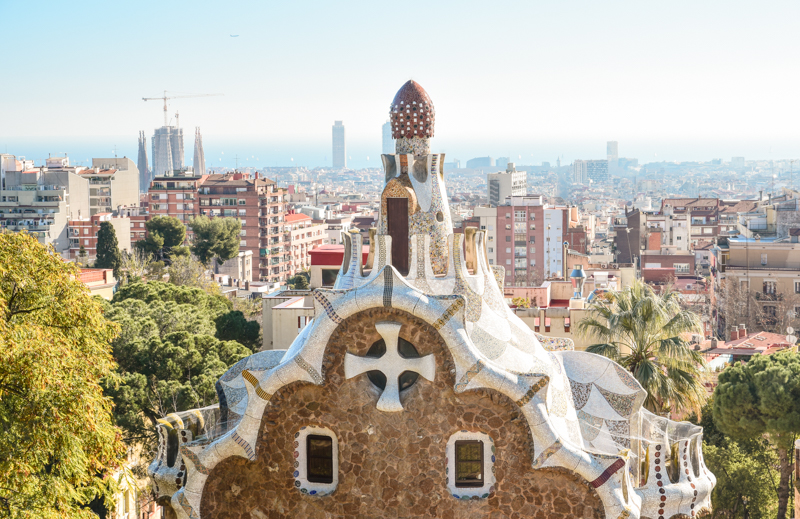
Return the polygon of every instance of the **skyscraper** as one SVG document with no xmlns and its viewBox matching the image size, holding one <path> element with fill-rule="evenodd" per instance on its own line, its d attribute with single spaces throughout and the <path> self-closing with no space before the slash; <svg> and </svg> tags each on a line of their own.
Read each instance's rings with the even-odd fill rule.
<svg viewBox="0 0 800 519">
<path fill-rule="evenodd" d="M 152 141 L 153 153 L 153 161 L 152 176 L 164 175 L 183 168 L 184 160 L 183 129 L 175 126 L 165 126 L 155 130 Z"/>
<path fill-rule="evenodd" d="M 144 131 L 139 131 L 139 143 L 137 167 L 139 171 L 139 193 L 147 193 L 152 178 L 148 164 L 148 160 L 146 148 L 146 139 Z"/>
<path fill-rule="evenodd" d="M 382 127 L 382 154 L 392 154 L 394 151 L 394 147 L 392 141 L 392 131 L 391 122 L 387 121 Z"/>
<path fill-rule="evenodd" d="M 617 167 L 619 162 L 618 143 L 617 141 L 607 141 L 607 153 L 608 169 L 611 171 L 615 171 Z"/>
<path fill-rule="evenodd" d="M 336 121 L 332 129 L 332 167 L 335 169 L 342 169 L 347 167 L 346 156 L 345 128 L 343 125 L 342 121 Z"/>
<path fill-rule="evenodd" d="M 202 138 L 199 127 L 196 127 L 195 140 L 193 163 L 193 168 L 197 176 L 206 175 L 206 169 L 202 142 Z"/>
</svg>

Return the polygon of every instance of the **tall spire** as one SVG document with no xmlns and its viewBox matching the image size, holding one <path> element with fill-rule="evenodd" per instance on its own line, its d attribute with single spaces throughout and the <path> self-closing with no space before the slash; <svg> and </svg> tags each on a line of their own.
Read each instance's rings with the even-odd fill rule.
<svg viewBox="0 0 800 519">
<path fill-rule="evenodd" d="M 193 163 L 194 170 L 196 175 L 206 175 L 206 170 L 203 147 L 202 142 L 202 138 L 199 127 L 196 127 L 194 152 Z"/>
<path fill-rule="evenodd" d="M 141 194 L 148 191 L 151 179 L 146 148 L 146 139 L 144 131 L 140 131 L 139 134 L 138 145 L 139 143 L 137 167 L 139 171 L 140 183 L 139 189 Z"/>
</svg>

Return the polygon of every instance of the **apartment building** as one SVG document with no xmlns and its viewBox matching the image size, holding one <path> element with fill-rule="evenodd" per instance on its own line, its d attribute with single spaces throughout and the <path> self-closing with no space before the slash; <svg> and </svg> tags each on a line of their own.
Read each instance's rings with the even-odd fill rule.
<svg viewBox="0 0 800 519">
<path fill-rule="evenodd" d="M 506 204 L 497 207 L 483 206 L 475 207 L 472 220 L 466 225 L 478 225 L 486 234 L 488 260 L 490 265 L 502 265 L 506 271 L 505 286 L 527 286 L 538 285 L 544 279 L 563 274 L 564 241 L 570 249 L 583 254 L 587 252 L 588 242 L 585 228 L 579 223 L 578 207 L 551 207 L 545 204 L 542 194 L 506 198 Z"/>
<path fill-rule="evenodd" d="M 120 251 L 131 252 L 131 220 L 127 217 L 116 216 L 110 213 L 97 213 L 87 218 L 82 218 L 69 221 L 69 248 L 66 258 L 71 260 L 78 259 L 81 247 L 86 251 L 87 261 L 93 261 L 96 255 L 98 231 L 103 222 L 109 222 L 114 229 Z"/>
<path fill-rule="evenodd" d="M 327 243 L 327 225 L 322 221 L 314 221 L 307 215 L 299 213 L 286 215 L 284 227 L 289 239 L 288 245 L 291 256 L 289 271 L 290 277 L 302 271 L 310 270 L 311 260 L 310 251 Z"/>
<path fill-rule="evenodd" d="M 514 163 L 508 162 L 505 172 L 491 173 L 487 175 L 488 196 L 490 205 L 495 206 L 504 204 L 507 197 L 512 196 L 523 196 L 527 194 L 527 171 L 516 171 Z"/>
<path fill-rule="evenodd" d="M 49 166 L 26 169 L 32 165 L 29 161 L 18 161 L 7 157 L 4 161 L 3 176 L 3 188 L 0 192 L 0 229 L 18 232 L 24 230 L 37 236 L 40 243 L 52 245 L 59 254 L 66 254 L 69 249 L 68 222 L 71 218 L 85 217 L 89 215 L 89 183 L 87 178 L 80 174 L 81 167 L 70 167 L 68 157 L 48 159 Z"/>
<path fill-rule="evenodd" d="M 228 173 L 203 176 L 199 188 L 196 209 L 201 215 L 231 217 L 239 218 L 242 225 L 240 241 L 240 250 L 250 250 L 259 261 L 252 271 L 258 274 L 258 280 L 278 283 L 291 277 L 291 259 L 290 240 L 283 228 L 286 211 L 286 190 L 278 187 L 274 181 L 256 175 L 253 179 L 243 173 Z"/>
<path fill-rule="evenodd" d="M 80 170 L 80 174 L 89 180 L 89 196 L 90 216 L 99 213 L 110 213 L 123 206 L 136 206 L 139 202 L 139 172 L 134 162 L 126 157 L 118 158 L 92 158 L 92 168 Z"/>
</svg>

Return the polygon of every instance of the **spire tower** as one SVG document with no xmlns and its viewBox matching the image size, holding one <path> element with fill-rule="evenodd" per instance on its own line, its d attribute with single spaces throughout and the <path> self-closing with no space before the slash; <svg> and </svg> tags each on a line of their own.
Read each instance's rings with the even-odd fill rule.
<svg viewBox="0 0 800 519">
<path fill-rule="evenodd" d="M 138 146 L 138 156 L 137 167 L 139 171 L 140 184 L 139 189 L 140 193 L 145 193 L 148 191 L 150 182 L 152 180 L 151 173 L 149 168 L 146 147 L 146 139 L 144 131 L 140 131 L 139 133 Z"/>
<path fill-rule="evenodd" d="M 199 127 L 196 127 L 193 163 L 194 170 L 196 175 L 206 175 L 206 169 L 202 139 Z"/>
</svg>

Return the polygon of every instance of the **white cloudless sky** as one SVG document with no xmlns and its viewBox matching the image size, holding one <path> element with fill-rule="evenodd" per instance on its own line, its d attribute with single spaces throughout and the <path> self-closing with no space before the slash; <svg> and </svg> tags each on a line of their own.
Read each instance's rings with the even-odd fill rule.
<svg viewBox="0 0 800 519">
<path fill-rule="evenodd" d="M 170 117 L 178 110 L 182 127 L 202 127 L 207 157 L 225 164 L 221 157 L 266 155 L 283 165 L 291 157 L 314 166 L 329 160 L 332 121 L 344 120 L 353 165 L 378 165 L 381 128 L 396 90 L 411 77 L 430 93 L 437 111 L 435 148 L 463 160 L 480 155 L 510 155 L 520 163 L 604 157 L 606 140 L 620 140 L 620 155 L 649 160 L 693 160 L 742 155 L 758 159 L 800 156 L 798 124 L 800 67 L 800 3 L 793 1 L 569 1 L 421 2 L 127 1 L 0 1 L 0 6 L 4 37 L 0 41 L 4 78 L 0 85 L 0 146 L 35 150 L 37 142 L 70 144 L 97 141 L 102 156 L 112 140 L 133 157 L 139 129 L 148 135 L 163 122 L 162 103 L 141 101 L 168 91 L 186 93 L 221 93 L 225 96 L 170 101 Z M 191 137 L 187 137 L 187 159 L 191 159 Z"/>
</svg>

